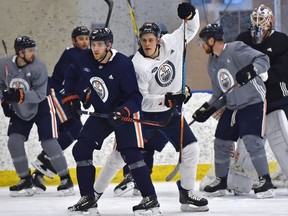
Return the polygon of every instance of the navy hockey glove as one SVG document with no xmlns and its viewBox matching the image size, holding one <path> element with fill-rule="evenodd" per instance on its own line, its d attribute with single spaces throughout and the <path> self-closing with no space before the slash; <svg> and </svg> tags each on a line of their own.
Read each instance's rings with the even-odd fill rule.
<svg viewBox="0 0 288 216">
<path fill-rule="evenodd" d="M 206 102 L 200 107 L 200 108 L 193 113 L 192 117 L 195 121 L 200 122 L 205 122 L 213 113 L 217 111 L 218 110 L 214 107 L 209 108 L 209 109 L 207 108 L 211 106 Z"/>
<path fill-rule="evenodd" d="M 170 92 L 169 92 L 165 94 L 165 106 L 170 107 L 172 107 L 172 104 L 176 103 L 176 105 L 182 105 L 185 100 L 186 99 L 185 94 L 174 94 Z"/>
<path fill-rule="evenodd" d="M 252 65 L 254 64 L 250 64 L 244 67 L 240 70 L 238 71 L 236 75 L 236 79 L 237 83 L 241 85 L 242 86 L 244 85 L 257 76 L 257 69 Z"/>
<path fill-rule="evenodd" d="M 2 108 L 3 108 L 3 112 L 6 117 L 12 117 L 15 113 L 13 109 L 12 110 L 12 105 L 6 101 L 4 99 L 1 104 Z"/>
<path fill-rule="evenodd" d="M 195 15 L 196 14 L 195 7 L 189 3 L 184 2 L 184 3 L 179 4 L 177 9 L 178 15 L 180 19 L 185 19 L 192 20 Z"/>
<path fill-rule="evenodd" d="M 109 121 L 108 121 L 111 126 L 116 127 L 120 126 L 125 123 L 121 119 L 121 117 L 129 117 L 130 115 L 130 111 L 127 107 L 121 106 L 120 107 L 116 107 L 115 111 L 109 114 Z"/>
<path fill-rule="evenodd" d="M 184 101 L 184 104 L 186 104 L 192 96 L 191 90 L 190 90 L 189 86 L 185 85 L 185 97 L 186 97 Z"/>
<path fill-rule="evenodd" d="M 5 101 L 10 102 L 17 102 L 19 104 L 23 103 L 23 102 L 25 98 L 25 94 L 23 89 L 8 88 L 10 89 L 8 91 L 4 90 L 3 93 L 3 97 Z"/>
<path fill-rule="evenodd" d="M 69 93 L 71 94 L 67 94 L 63 97 L 62 102 L 64 111 L 68 119 L 73 118 L 80 120 L 80 113 L 79 115 L 78 110 L 81 110 L 81 108 L 79 96 L 73 93 Z"/>
</svg>

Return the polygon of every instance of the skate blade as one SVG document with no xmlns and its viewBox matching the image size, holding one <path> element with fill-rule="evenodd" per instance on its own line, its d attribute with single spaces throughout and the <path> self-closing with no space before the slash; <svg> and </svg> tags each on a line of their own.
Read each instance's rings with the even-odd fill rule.
<svg viewBox="0 0 288 216">
<path fill-rule="evenodd" d="M 134 211 L 134 216 L 162 216 L 162 212 L 161 214 L 159 207 L 154 207 L 156 208 L 146 209 L 148 210 L 142 209 L 144 210 L 138 210 Z"/>
<path fill-rule="evenodd" d="M 190 204 L 181 204 L 181 211 L 184 212 L 204 212 L 209 211 L 209 209 L 207 205 L 203 206 L 197 206 Z"/>
<path fill-rule="evenodd" d="M 123 190 L 120 188 L 115 189 L 114 192 L 114 197 L 118 197 L 126 193 L 134 188 L 134 183 L 132 182 L 128 182 L 130 183 L 126 184 L 126 188 Z"/>
<path fill-rule="evenodd" d="M 269 189 L 269 190 L 262 192 L 256 193 L 256 197 L 259 199 L 263 199 L 270 198 L 274 197 L 275 194 L 273 189 Z"/>
<path fill-rule="evenodd" d="M 59 195 L 63 197 L 67 196 L 71 196 L 75 194 L 74 188 L 70 188 L 65 190 L 60 190 L 58 191 Z"/>
<path fill-rule="evenodd" d="M 91 208 L 86 211 L 72 211 L 68 210 L 68 216 L 101 216 L 101 215 L 98 210 L 98 208 Z"/>
<path fill-rule="evenodd" d="M 225 190 L 217 190 L 219 191 L 211 192 L 205 192 L 205 195 L 209 197 L 220 197 L 225 196 L 226 192 Z"/>
<path fill-rule="evenodd" d="M 13 197 L 24 197 L 33 196 L 35 194 L 35 190 L 34 190 L 30 188 L 31 189 L 26 189 L 19 191 L 10 191 L 10 196 Z"/>
<path fill-rule="evenodd" d="M 46 191 L 42 189 L 42 188 L 34 186 L 35 190 L 35 194 L 42 194 Z"/>
<path fill-rule="evenodd" d="M 43 174 L 52 179 L 54 178 L 55 174 L 55 173 L 50 170 L 49 169 L 45 170 L 42 168 L 43 164 L 39 161 L 37 160 L 33 162 L 31 162 L 32 166 Z"/>
</svg>

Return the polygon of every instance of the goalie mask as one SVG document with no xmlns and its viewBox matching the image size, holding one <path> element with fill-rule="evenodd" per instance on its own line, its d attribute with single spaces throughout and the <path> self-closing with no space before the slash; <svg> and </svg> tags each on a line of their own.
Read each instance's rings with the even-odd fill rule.
<svg viewBox="0 0 288 216">
<path fill-rule="evenodd" d="M 250 16 L 251 22 L 251 35 L 253 39 L 253 43 L 259 44 L 259 43 L 263 42 L 263 40 L 269 36 L 274 25 L 274 18 L 272 10 L 268 7 L 263 4 L 261 4 L 257 9 L 256 7 Z"/>
</svg>

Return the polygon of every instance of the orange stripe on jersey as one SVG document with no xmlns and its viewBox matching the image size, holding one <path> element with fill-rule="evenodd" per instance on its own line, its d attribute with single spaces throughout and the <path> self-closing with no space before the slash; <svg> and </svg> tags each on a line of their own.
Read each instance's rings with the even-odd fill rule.
<svg viewBox="0 0 288 216">
<path fill-rule="evenodd" d="M 263 117 L 262 126 L 261 137 L 263 138 L 265 134 L 266 123 L 266 119 L 267 105 L 266 99 L 264 99 L 263 110 Z"/>
<path fill-rule="evenodd" d="M 50 112 L 52 127 L 53 138 L 58 138 L 58 134 L 57 125 L 56 115 L 53 103 L 53 101 L 50 95 L 48 97 L 47 95 L 47 100 L 50 108 Z"/>
<path fill-rule="evenodd" d="M 140 148 L 144 148 L 144 142 L 142 132 L 141 124 L 138 122 L 134 122 L 135 129 L 137 140 L 137 146 Z M 133 118 L 138 119 L 140 119 L 140 115 L 138 111 L 137 113 L 135 113 L 133 114 Z"/>
<path fill-rule="evenodd" d="M 53 102 L 54 105 L 58 116 L 61 122 L 62 123 L 66 121 L 67 121 L 67 117 L 55 94 L 55 90 L 52 88 L 50 92 L 51 92 L 51 94 Z"/>
</svg>

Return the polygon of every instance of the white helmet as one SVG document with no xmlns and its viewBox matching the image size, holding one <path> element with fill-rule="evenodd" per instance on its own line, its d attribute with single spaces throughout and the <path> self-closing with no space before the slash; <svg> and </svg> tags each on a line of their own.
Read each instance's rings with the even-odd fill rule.
<svg viewBox="0 0 288 216">
<path fill-rule="evenodd" d="M 272 29 L 274 25 L 274 16 L 272 10 L 268 7 L 263 4 L 262 4 L 257 8 L 255 8 L 250 16 L 252 26 L 251 31 L 252 36 L 254 39 L 256 44 L 257 43 L 261 43 L 265 37 L 267 37 Z"/>
</svg>

